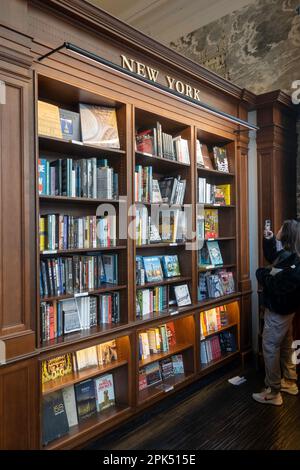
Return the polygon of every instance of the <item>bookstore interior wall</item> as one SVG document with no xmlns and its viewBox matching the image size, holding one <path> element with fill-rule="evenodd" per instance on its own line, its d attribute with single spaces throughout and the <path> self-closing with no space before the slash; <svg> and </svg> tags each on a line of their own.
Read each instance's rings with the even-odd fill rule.
<svg viewBox="0 0 300 470">
<path fill-rule="evenodd" d="M 234 359 L 242 358 L 251 351 L 251 284 L 249 275 L 248 202 L 248 135 L 240 125 L 219 115 L 210 113 L 183 98 L 193 97 L 222 112 L 245 121 L 249 109 L 255 109 L 257 97 L 191 62 L 83 1 L 54 0 L 38 1 L 1 1 L 3 14 L 0 25 L 0 79 L 5 85 L 5 104 L 0 104 L 1 160 L 1 221 L 6 230 L 1 230 L 0 337 L 6 348 L 6 363 L 0 367 L 0 448 L 32 448 L 55 449 L 79 447 L 172 393 Z M 63 49 L 39 62 L 39 57 L 65 42 L 69 41 L 131 72 L 131 76 Z M 177 91 L 177 96 L 165 92 L 166 86 Z"/>
</svg>

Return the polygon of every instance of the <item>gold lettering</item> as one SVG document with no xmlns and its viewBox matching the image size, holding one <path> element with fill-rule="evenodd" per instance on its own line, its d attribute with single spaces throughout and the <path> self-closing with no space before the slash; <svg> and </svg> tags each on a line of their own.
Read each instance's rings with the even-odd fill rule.
<svg viewBox="0 0 300 470">
<path fill-rule="evenodd" d="M 186 88 L 185 92 L 186 96 L 191 97 L 189 98 L 193 98 L 192 91 L 192 87 L 190 85 L 186 84 Z"/>
<path fill-rule="evenodd" d="M 127 57 L 123 55 L 121 55 L 122 62 L 122 66 L 123 68 L 127 68 L 132 72 L 134 72 L 134 60 L 132 59 L 127 59 Z"/>
<path fill-rule="evenodd" d="M 183 94 L 184 92 L 184 85 L 181 81 L 177 81 L 175 86 L 178 93 Z"/>
<path fill-rule="evenodd" d="M 194 99 L 199 100 L 197 101 L 201 101 L 199 93 L 200 93 L 200 90 L 196 89 L 195 87 L 194 89 Z"/>
<path fill-rule="evenodd" d="M 175 79 L 170 77 L 170 76 L 167 75 L 166 77 L 168 84 L 168 85 L 170 89 L 174 89 L 174 85 Z"/>
<path fill-rule="evenodd" d="M 145 70 L 145 65 L 139 62 L 136 62 L 137 66 L 137 74 L 142 75 L 140 76 L 146 77 Z"/>
<path fill-rule="evenodd" d="M 149 79 L 155 82 L 156 82 L 159 74 L 159 71 L 151 68 L 147 66 L 147 68 L 146 66 L 147 72 Z"/>
</svg>

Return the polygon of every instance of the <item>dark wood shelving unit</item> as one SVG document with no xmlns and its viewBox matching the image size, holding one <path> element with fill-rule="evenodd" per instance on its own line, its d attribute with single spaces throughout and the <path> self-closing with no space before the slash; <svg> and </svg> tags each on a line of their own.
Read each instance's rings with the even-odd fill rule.
<svg viewBox="0 0 300 470">
<path fill-rule="evenodd" d="M 47 150 L 47 151 L 75 156 L 78 155 L 82 158 L 85 156 L 91 157 L 94 156 L 98 156 L 102 154 L 106 154 L 112 157 L 120 157 L 120 155 L 125 155 L 126 151 L 121 149 L 95 146 L 81 142 L 71 141 L 66 140 L 53 137 L 39 135 L 41 136 L 38 136 L 40 149 L 44 151 Z"/>
</svg>

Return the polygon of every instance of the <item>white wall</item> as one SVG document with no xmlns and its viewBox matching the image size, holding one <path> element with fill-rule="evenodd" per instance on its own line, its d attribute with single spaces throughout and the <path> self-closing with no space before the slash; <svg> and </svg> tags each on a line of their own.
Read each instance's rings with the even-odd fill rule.
<svg viewBox="0 0 300 470">
<path fill-rule="evenodd" d="M 249 136 L 250 139 L 249 144 L 248 172 L 249 184 L 249 200 L 248 204 L 249 216 L 249 239 L 250 261 L 250 276 L 252 284 L 252 288 L 253 292 L 252 297 L 252 341 L 253 349 L 256 353 L 258 350 L 258 330 L 259 324 L 258 313 L 257 280 L 256 282 L 255 272 L 258 267 L 258 244 L 261 237 L 258 235 L 258 195 L 257 172 L 257 156 L 256 135 L 256 131 L 250 131 Z M 256 110 L 249 113 L 248 118 L 249 122 L 255 125 L 256 123 Z"/>
</svg>

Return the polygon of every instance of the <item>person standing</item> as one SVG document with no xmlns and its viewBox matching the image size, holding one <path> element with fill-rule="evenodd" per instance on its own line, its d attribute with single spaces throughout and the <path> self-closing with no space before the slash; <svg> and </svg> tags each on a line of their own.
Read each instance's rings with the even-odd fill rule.
<svg viewBox="0 0 300 470">
<path fill-rule="evenodd" d="M 265 367 L 265 388 L 262 392 L 252 394 L 253 399 L 260 403 L 281 406 L 283 402 L 281 391 L 293 395 L 298 395 L 296 365 L 292 358 L 293 352 L 292 348 L 293 336 L 293 318 L 300 305 L 300 224 L 294 220 L 286 220 L 275 237 L 271 231 L 265 231 L 264 235 L 263 246 L 265 258 L 270 262 L 271 266 L 257 269 L 256 276 L 263 289 L 263 303 L 265 308 L 263 338 L 262 342 Z M 277 252 L 278 242 L 282 248 Z"/>
</svg>

